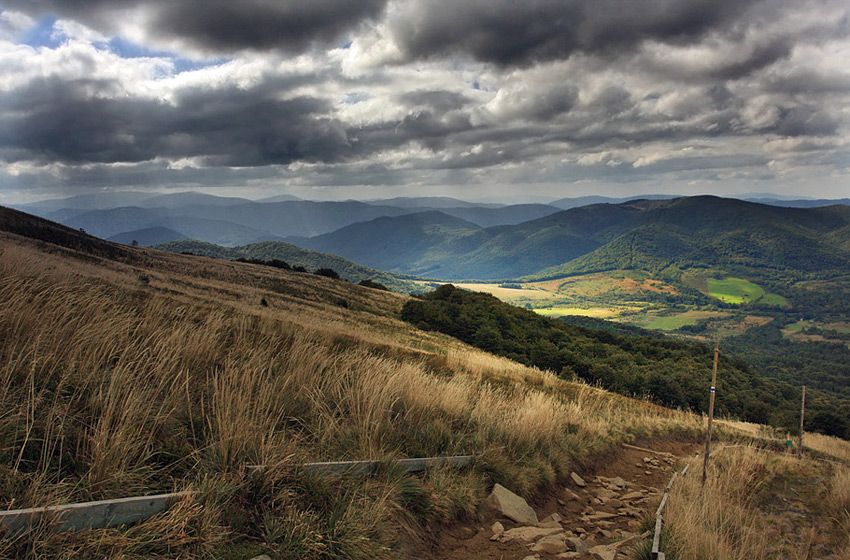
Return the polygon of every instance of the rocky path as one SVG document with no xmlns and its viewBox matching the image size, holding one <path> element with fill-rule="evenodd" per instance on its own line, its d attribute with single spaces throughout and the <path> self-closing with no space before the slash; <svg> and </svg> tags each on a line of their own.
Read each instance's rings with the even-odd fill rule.
<svg viewBox="0 0 850 560">
<path fill-rule="evenodd" d="M 575 559 L 618 560 L 627 558 L 626 553 L 641 537 L 639 530 L 641 520 L 657 502 L 671 476 L 678 458 L 691 455 L 697 450 L 698 444 L 657 440 L 643 445 L 654 453 L 624 446 L 602 460 L 594 471 L 578 472 L 544 501 L 530 505 L 506 488 L 497 486 L 476 523 L 452 527 L 443 532 L 431 551 L 421 557 L 436 560 L 530 560 Z"/>
</svg>

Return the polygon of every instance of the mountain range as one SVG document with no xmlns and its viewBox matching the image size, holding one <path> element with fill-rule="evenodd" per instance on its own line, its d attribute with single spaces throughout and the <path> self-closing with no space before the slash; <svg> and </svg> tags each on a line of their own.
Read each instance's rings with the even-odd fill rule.
<svg viewBox="0 0 850 560">
<path fill-rule="evenodd" d="M 142 192 L 106 192 L 16 205 L 17 209 L 56 221 L 77 229 L 81 229 L 100 237 L 147 245 L 188 238 L 229 246 L 237 246 L 268 240 L 297 240 L 331 233 L 348 226 L 384 217 L 395 217 L 434 211 L 458 218 L 481 228 L 516 225 L 565 210 L 596 204 L 620 204 L 636 199 L 592 196 L 559 199 L 546 204 L 504 204 L 465 201 L 449 197 L 402 197 L 356 201 L 325 202 L 304 200 L 288 194 L 255 200 L 239 197 L 227 197 L 195 192 L 160 193 Z M 836 203 L 850 204 L 850 200 L 786 200 L 759 194 L 758 203 L 791 207 L 818 207 Z M 646 200 L 669 200 L 676 197 L 669 195 L 646 195 L 638 198 Z"/>
<path fill-rule="evenodd" d="M 656 272 L 672 267 L 679 269 L 694 266 L 739 267 L 778 272 L 824 273 L 850 271 L 850 206 L 838 205 L 808 209 L 779 207 L 708 196 L 661 200 L 643 200 L 617 204 L 599 204 L 574 208 L 516 225 L 485 228 L 435 211 L 399 217 L 384 217 L 368 222 L 353 224 L 330 234 L 291 240 L 304 248 L 340 255 L 360 263 L 393 272 L 454 280 L 468 279 L 497 280 L 530 277 L 540 279 L 619 269 L 637 269 Z"/>
</svg>

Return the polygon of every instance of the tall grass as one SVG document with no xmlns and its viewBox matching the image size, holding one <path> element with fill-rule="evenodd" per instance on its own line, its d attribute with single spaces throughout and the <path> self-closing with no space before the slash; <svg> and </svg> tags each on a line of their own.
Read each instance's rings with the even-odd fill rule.
<svg viewBox="0 0 850 560">
<path fill-rule="evenodd" d="M 498 480 L 527 495 L 543 491 L 581 459 L 627 438 L 654 433 L 697 429 L 699 418 L 616 396 L 465 347 L 446 338 L 422 333 L 392 318 L 401 298 L 326 279 L 244 265 L 206 261 L 200 274 L 180 271 L 189 257 L 139 251 L 142 265 L 105 262 L 68 253 L 39 251 L 19 240 L 3 238 L 0 270 L 0 452 L 0 508 L 26 507 L 199 487 L 199 498 L 135 528 L 59 537 L 37 532 L 0 546 L 0 552 L 13 557 L 69 549 L 82 557 L 103 555 L 194 557 L 245 541 L 285 557 L 370 558 L 391 555 L 400 548 L 399 533 L 417 534 L 423 524 L 471 515 L 487 484 Z M 418 480 L 392 472 L 373 479 L 331 484 L 294 474 L 295 463 L 313 460 L 375 459 L 485 452 L 473 472 L 438 471 Z M 240 476 L 243 465 L 260 463 L 272 466 L 259 480 L 247 481 Z"/>
<path fill-rule="evenodd" d="M 812 554 L 847 553 L 848 506 L 850 502 L 850 480 L 844 467 L 835 467 L 807 460 L 800 461 L 793 456 L 759 450 L 752 447 L 738 447 L 724 450 L 713 457 L 706 482 L 702 487 L 699 467 L 687 477 L 679 479 L 671 492 L 664 514 L 665 528 L 662 548 L 669 556 L 684 560 L 756 560 L 772 558 L 812 558 Z"/>
</svg>

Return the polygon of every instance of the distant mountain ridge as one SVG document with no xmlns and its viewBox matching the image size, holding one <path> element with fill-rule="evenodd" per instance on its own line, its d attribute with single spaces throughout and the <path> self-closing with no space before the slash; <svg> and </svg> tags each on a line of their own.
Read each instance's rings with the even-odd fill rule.
<svg viewBox="0 0 850 560">
<path fill-rule="evenodd" d="M 553 277 L 626 268 L 656 271 L 672 266 L 718 266 L 793 270 L 807 273 L 850 270 L 850 206 L 835 206 L 805 209 L 770 206 L 710 196 L 671 199 L 639 200 L 616 205 L 602 204 L 578 207 L 516 225 L 484 228 L 452 220 L 439 211 L 404 217 L 388 218 L 355 224 L 337 232 L 296 242 L 315 250 L 332 253 L 396 273 L 430 276 L 446 280 L 478 279 L 497 280 L 525 277 Z"/>
<path fill-rule="evenodd" d="M 131 206 L 85 209 L 70 207 L 57 208 L 50 204 L 22 209 L 75 228 L 82 228 L 98 237 L 109 238 L 129 232 L 159 227 L 177 230 L 189 237 L 227 246 L 236 246 L 266 240 L 282 240 L 288 237 L 311 237 L 332 232 L 353 224 L 388 216 L 398 216 L 436 210 L 432 207 L 412 204 L 384 205 L 356 201 L 324 202 L 292 200 L 257 202 L 236 198 L 215 197 L 198 193 L 177 193 L 148 198 Z M 537 204 L 507 206 L 491 205 L 480 206 L 450 199 L 437 199 L 436 203 L 456 202 L 458 207 L 441 207 L 440 211 L 485 227 L 516 224 L 555 213 L 558 209 L 552 206 Z M 432 199 L 410 199 L 414 202 L 425 203 Z"/>
<path fill-rule="evenodd" d="M 367 267 L 337 256 L 312 251 L 287 243 L 276 241 L 261 242 L 237 247 L 226 247 L 196 240 L 186 239 L 153 245 L 151 248 L 175 253 L 189 253 L 197 255 L 229 260 L 235 260 L 241 258 L 265 261 L 280 260 L 294 267 L 301 266 L 312 272 L 321 268 L 330 268 L 339 274 L 341 278 L 356 283 L 366 279 L 376 281 L 397 292 L 408 293 L 419 291 L 419 287 L 413 282 L 385 272 Z"/>
</svg>

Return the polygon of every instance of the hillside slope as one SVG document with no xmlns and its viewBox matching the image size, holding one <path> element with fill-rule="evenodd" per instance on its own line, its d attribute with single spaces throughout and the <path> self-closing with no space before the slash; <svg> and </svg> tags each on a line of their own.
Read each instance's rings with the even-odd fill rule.
<svg viewBox="0 0 850 560">
<path fill-rule="evenodd" d="M 850 271 L 850 253 L 841 245 L 842 233 L 850 223 L 850 206 L 840 206 L 806 209 L 781 208 L 712 197 L 694 197 L 677 200 L 648 212 L 626 233 L 613 239 L 597 249 L 561 266 L 540 271 L 535 277 L 555 277 L 578 273 L 635 268 L 655 272 L 668 268 L 709 267 L 763 269 L 762 275 L 807 274 Z"/>
<path fill-rule="evenodd" d="M 402 279 L 394 275 L 367 267 L 338 256 L 304 249 L 289 243 L 277 241 L 269 241 L 234 247 L 227 247 L 195 240 L 182 240 L 156 244 L 151 248 L 176 253 L 189 253 L 197 255 L 229 260 L 244 259 L 266 261 L 281 260 L 293 267 L 303 267 L 312 272 L 321 268 L 330 268 L 339 274 L 341 278 L 356 283 L 365 280 L 374 280 L 397 292 L 404 293 L 419 291 L 419 287 L 411 281 Z"/>
<path fill-rule="evenodd" d="M 694 433 L 699 418 L 611 394 L 483 353 L 445 336 L 420 331 L 397 319 L 406 297 L 327 278 L 268 267 L 119 245 L 15 211 L 0 208 L 0 357 L 5 366 L 0 372 L 0 508 L 25 507 L 182 490 L 199 492 L 165 513 L 134 526 L 64 535 L 38 531 L 0 542 L 0 557 L 41 557 L 248 558 L 264 553 L 284 558 L 322 557 L 332 559 L 412 558 L 427 545 L 428 528 L 472 516 L 492 485 L 499 481 L 530 498 L 561 483 L 575 467 L 627 438 L 665 433 Z M 371 478 L 329 481 L 300 473 L 296 465 L 305 461 L 450 455 L 488 451 L 471 471 L 437 471 L 419 479 L 388 469 Z M 242 478 L 247 464 L 271 465 L 258 479 Z"/>
</svg>

